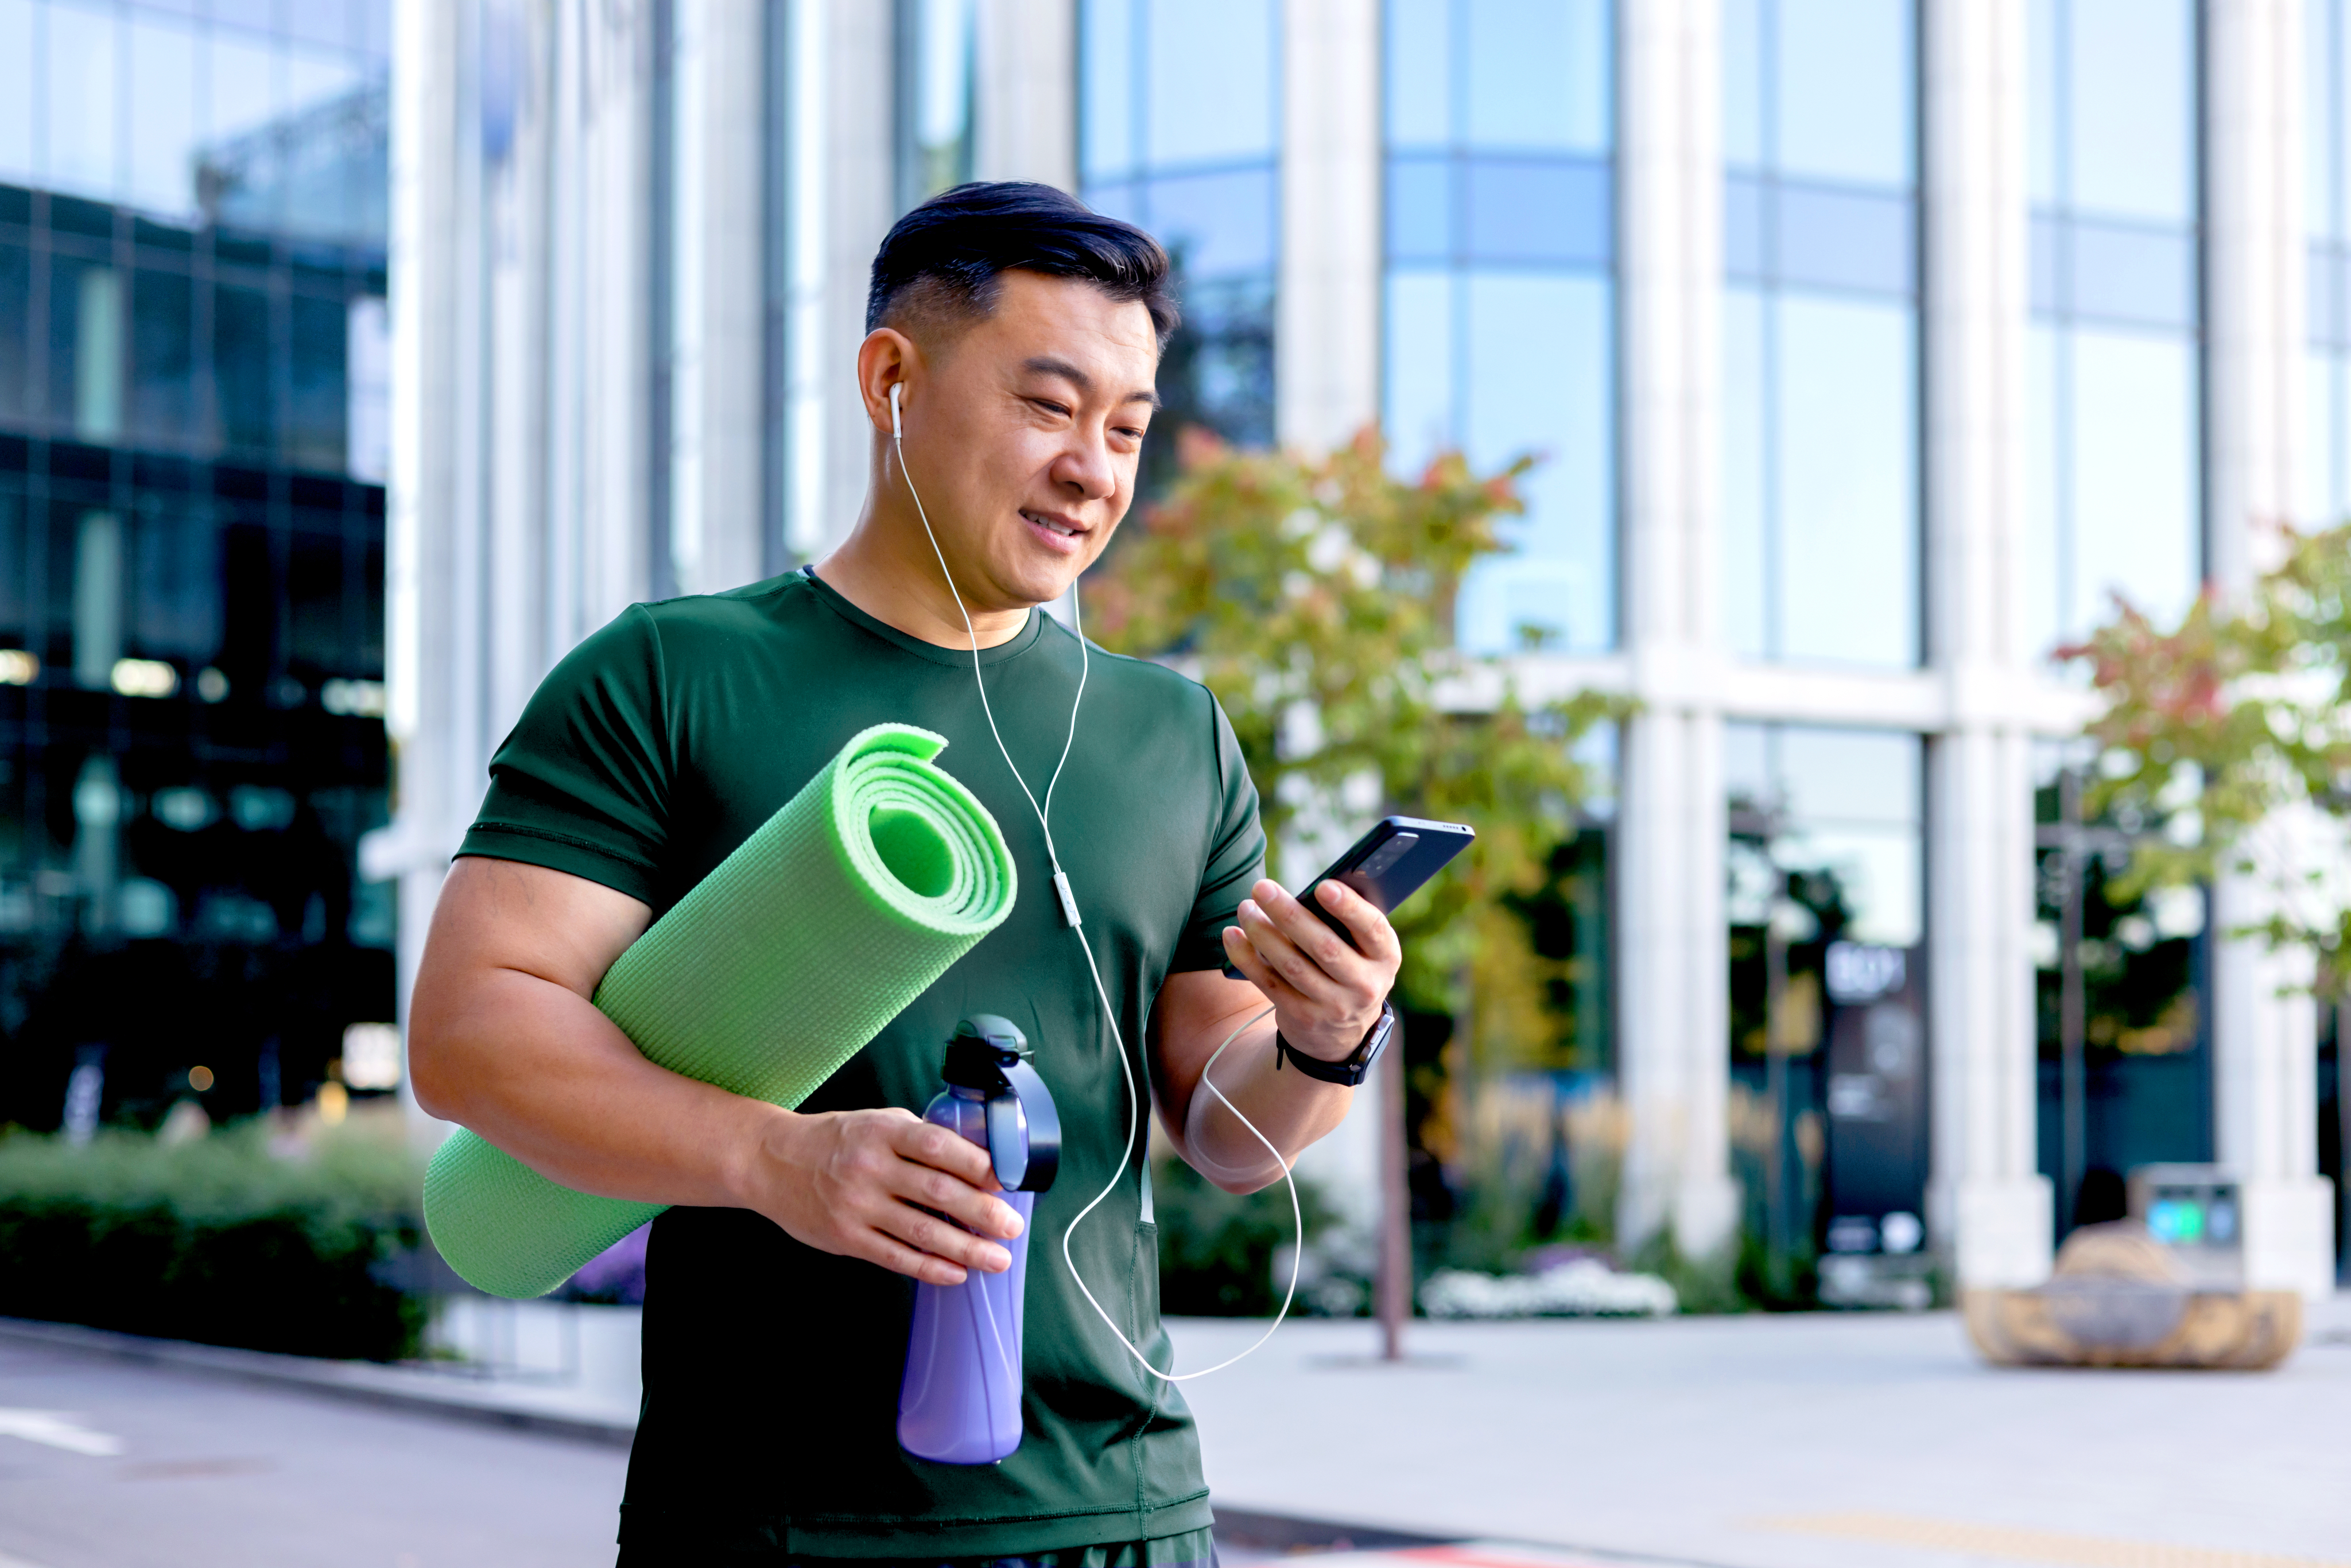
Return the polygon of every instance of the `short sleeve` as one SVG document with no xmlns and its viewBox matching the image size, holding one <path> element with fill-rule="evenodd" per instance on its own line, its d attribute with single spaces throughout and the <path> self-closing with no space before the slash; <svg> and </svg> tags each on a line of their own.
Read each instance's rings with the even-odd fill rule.
<svg viewBox="0 0 2351 1568">
<path fill-rule="evenodd" d="M 586 878 L 658 907 L 674 768 L 664 724 L 663 666 L 658 631 L 643 606 L 633 606 L 574 648 L 547 676 L 491 760 L 488 794 L 458 853 L 532 863 Z"/>
<path fill-rule="evenodd" d="M 1267 841 L 1259 817 L 1257 791 L 1228 719 L 1212 695 L 1209 699 L 1217 782 L 1217 798 L 1209 827 L 1207 856 L 1193 909 L 1169 970 L 1175 972 L 1220 968 L 1227 961 L 1220 933 L 1234 921 L 1238 905 L 1262 873 Z"/>
</svg>

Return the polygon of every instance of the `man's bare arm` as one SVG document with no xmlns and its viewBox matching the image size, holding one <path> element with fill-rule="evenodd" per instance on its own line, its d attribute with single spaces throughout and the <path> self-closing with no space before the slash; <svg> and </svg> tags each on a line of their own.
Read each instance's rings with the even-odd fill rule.
<svg viewBox="0 0 2351 1568">
<path fill-rule="evenodd" d="M 1354 1091 L 1275 1064 L 1276 1025 L 1293 1046 L 1327 1061 L 1343 1060 L 1375 1022 L 1400 963 L 1400 948 L 1384 915 L 1341 883 L 1324 883 L 1317 894 L 1355 934 L 1352 948 L 1277 883 L 1260 880 L 1226 936 L 1227 955 L 1251 978 L 1234 981 L 1217 970 L 1177 973 L 1164 982 L 1154 1009 L 1148 1051 L 1155 1098 L 1164 1128 L 1187 1163 L 1226 1191 L 1250 1192 L 1280 1178 L 1281 1166 L 1337 1126 L 1348 1112 Z M 1215 1086 L 1264 1136 L 1262 1141 L 1200 1084 L 1208 1061 L 1229 1035 L 1270 1004 L 1277 1011 L 1233 1039 L 1212 1072 Z"/>
<path fill-rule="evenodd" d="M 580 1190 L 638 1201 L 754 1209 L 807 1244 L 941 1284 L 960 1283 L 967 1266 L 1002 1272 L 1010 1256 L 992 1239 L 1018 1234 L 1019 1218 L 997 1197 L 986 1153 L 899 1108 L 801 1115 L 684 1078 L 649 1062 L 590 999 L 609 966 L 648 925 L 651 912 L 643 903 L 585 879 L 522 863 L 468 856 L 455 862 L 439 899 L 412 1001 L 409 1029 L 412 1083 L 423 1108 L 465 1124 L 548 1176 Z"/>
</svg>

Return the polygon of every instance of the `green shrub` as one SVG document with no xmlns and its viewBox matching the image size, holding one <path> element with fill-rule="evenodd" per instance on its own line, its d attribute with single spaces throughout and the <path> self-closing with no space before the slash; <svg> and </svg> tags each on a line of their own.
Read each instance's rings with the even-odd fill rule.
<svg viewBox="0 0 2351 1568">
<path fill-rule="evenodd" d="M 1286 1186 L 1280 1181 L 1253 1194 L 1237 1197 L 1215 1186 L 1181 1160 L 1168 1156 L 1153 1162 L 1154 1205 L 1160 1255 L 1162 1311 L 1171 1315 L 1270 1316 L 1280 1305 L 1288 1279 L 1289 1250 L 1297 1239 L 1297 1218 L 1302 1217 L 1310 1246 L 1335 1216 L 1310 1181 L 1298 1180 L 1300 1216 L 1294 1218 Z"/>
<path fill-rule="evenodd" d="M 0 1314 L 83 1324 L 162 1337 L 315 1356 L 392 1360 L 415 1353 L 426 1320 L 426 1302 L 379 1277 L 421 1239 L 419 1166 L 402 1147 L 346 1130 L 293 1158 L 275 1155 L 258 1122 L 173 1145 L 139 1134 L 105 1134 L 83 1146 L 21 1133 L 0 1138 Z"/>
</svg>

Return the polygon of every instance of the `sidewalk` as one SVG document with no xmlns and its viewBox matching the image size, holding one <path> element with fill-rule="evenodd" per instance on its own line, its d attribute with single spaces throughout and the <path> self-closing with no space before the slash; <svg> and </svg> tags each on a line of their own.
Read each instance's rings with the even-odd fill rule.
<svg viewBox="0 0 2351 1568">
<path fill-rule="evenodd" d="M 1992 1370 L 1976 1360 L 1954 1315 L 1812 1315 L 1632 1322 L 1415 1323 L 1405 1365 L 1380 1364 L 1371 1323 L 1295 1321 L 1252 1359 L 1184 1388 L 1201 1424 L 1209 1478 L 1237 1565 L 1344 1539 L 1374 1550 L 1321 1559 L 1332 1568 L 1552 1568 L 1615 1557 L 1730 1568 L 1942 1568 L 2017 1562 L 2105 1568 L 2351 1568 L 2351 1294 L 2316 1311 L 2302 1350 L 2273 1375 Z M 498 1370 L 325 1363 L 0 1319 L 0 1337 L 624 1446 L 637 1409 L 635 1310 L 465 1301 L 435 1332 Z M 1221 1361 L 1263 1331 L 1249 1321 L 1176 1320 L 1177 1369 Z"/>
<path fill-rule="evenodd" d="M 1448 1539 L 1484 1538 L 1749 1568 L 1920 1568 L 2015 1561 L 2130 1568 L 2283 1568 L 2289 1563 L 2351 1565 L 2351 1297 L 2339 1296 L 2315 1313 L 2302 1350 L 2272 1375 L 1990 1369 L 1975 1358 L 1954 1315 L 1808 1315 L 1632 1322 L 1415 1323 L 1405 1365 L 1380 1364 L 1369 1323 L 1308 1322 L 1289 1325 L 1250 1362 L 1184 1387 L 1201 1425 L 1209 1481 L 1220 1504 Z M 1243 1348 L 1260 1329 L 1248 1323 L 1190 1319 L 1173 1325 L 1178 1365 L 1207 1366 Z"/>
<path fill-rule="evenodd" d="M 153 1339 L 78 1326 L 0 1318 L 0 1340 L 141 1364 L 170 1366 L 246 1382 L 298 1388 L 326 1396 L 623 1447 L 632 1441 L 639 1407 L 639 1309 L 455 1298 L 432 1335 L 436 1345 L 466 1353 L 474 1359 L 392 1364 L 324 1360 Z"/>
</svg>

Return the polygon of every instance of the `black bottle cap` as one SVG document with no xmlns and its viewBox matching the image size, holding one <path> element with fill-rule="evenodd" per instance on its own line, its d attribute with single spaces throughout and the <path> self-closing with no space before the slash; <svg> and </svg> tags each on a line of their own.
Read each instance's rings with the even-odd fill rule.
<svg viewBox="0 0 2351 1568">
<path fill-rule="evenodd" d="M 989 1097 L 1010 1092 L 1005 1069 L 1029 1057 L 1031 1051 L 1021 1031 L 1008 1020 L 998 1016 L 981 1014 L 959 1021 L 946 1049 L 943 1076 L 947 1084 L 979 1091 Z"/>
</svg>

